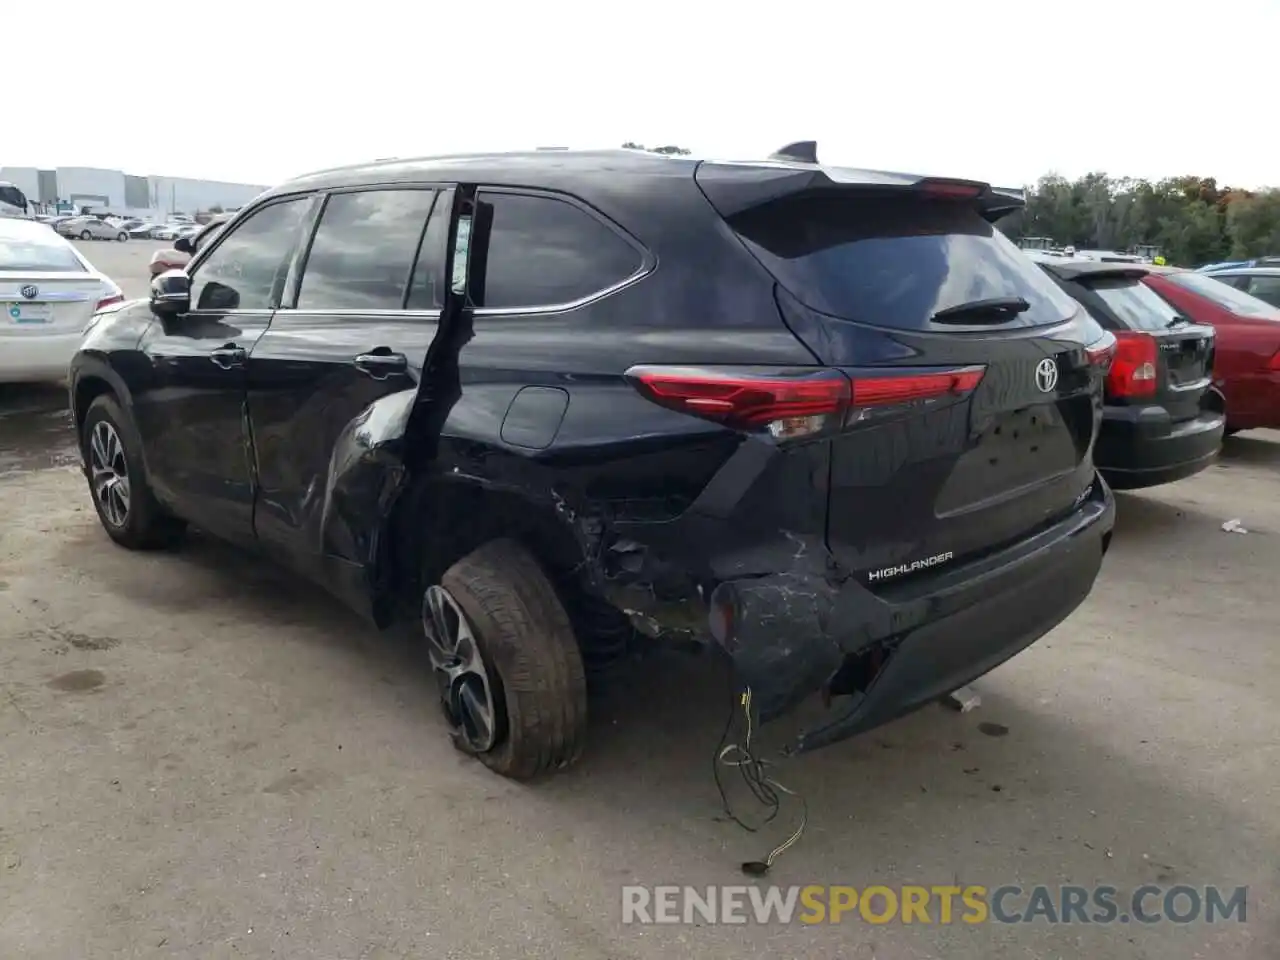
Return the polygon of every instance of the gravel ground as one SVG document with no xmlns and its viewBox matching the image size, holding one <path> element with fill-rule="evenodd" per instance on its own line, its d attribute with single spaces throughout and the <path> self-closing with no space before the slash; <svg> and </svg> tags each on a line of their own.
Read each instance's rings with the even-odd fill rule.
<svg viewBox="0 0 1280 960">
<path fill-rule="evenodd" d="M 100 529 L 74 462 L 60 390 L 0 391 L 0 957 L 60 960 L 103 957 L 530 958 L 637 960 L 812 957 L 827 960 L 1280 957 L 1277 875 L 1280 865 L 1280 653 L 1276 572 L 1280 567 L 1280 435 L 1257 432 L 1228 440 L 1220 463 L 1192 480 L 1120 499 L 1116 538 L 1093 596 L 1064 626 L 978 683 L 984 705 L 967 715 L 931 708 L 863 737 L 786 763 L 777 775 L 808 802 L 809 829 L 770 875 L 777 884 L 1065 884 L 1249 886 L 1247 922 L 1178 925 L 912 924 L 623 926 L 622 884 L 740 884 L 739 861 L 761 857 L 794 826 L 795 806 L 754 837 L 722 821 L 710 763 L 726 715 L 728 676 L 711 658 L 652 656 L 595 696 L 589 750 L 580 767 L 535 787 L 501 781 L 448 747 L 419 652 L 404 637 L 376 635 L 315 588 L 197 534 L 176 554 L 134 555 L 113 546 Z M 86 244 L 90 257 L 134 294 L 142 292 L 151 244 Z M 1241 518 L 1247 535 L 1222 532 L 1228 518 Z"/>
</svg>

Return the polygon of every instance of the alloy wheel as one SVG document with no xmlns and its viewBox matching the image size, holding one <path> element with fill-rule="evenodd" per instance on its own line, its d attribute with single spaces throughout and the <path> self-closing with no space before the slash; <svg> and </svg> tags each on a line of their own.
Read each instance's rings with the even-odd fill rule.
<svg viewBox="0 0 1280 960">
<path fill-rule="evenodd" d="M 123 444 L 114 425 L 104 419 L 94 425 L 90 437 L 90 469 L 92 490 L 104 516 L 111 525 L 118 528 L 125 526 L 129 515 L 131 490 Z"/>
<path fill-rule="evenodd" d="M 426 590 L 423 603 L 422 620 L 430 660 L 440 685 L 446 717 L 469 752 L 485 753 L 497 743 L 503 719 L 494 700 L 494 688 L 480 652 L 473 627 L 457 602 L 444 586 L 434 585 Z"/>
</svg>

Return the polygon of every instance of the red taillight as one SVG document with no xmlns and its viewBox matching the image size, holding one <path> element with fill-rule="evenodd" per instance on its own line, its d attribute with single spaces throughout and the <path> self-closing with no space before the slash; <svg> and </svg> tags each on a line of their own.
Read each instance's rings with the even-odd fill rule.
<svg viewBox="0 0 1280 960">
<path fill-rule="evenodd" d="M 985 185 L 971 182 L 940 179 L 926 179 L 917 184 L 917 189 L 926 194 L 935 197 L 953 199 L 973 199 L 979 197 L 983 192 Z"/>
<path fill-rule="evenodd" d="M 736 429 L 765 431 L 777 439 L 803 437 L 863 421 L 878 412 L 883 413 L 905 404 L 962 395 L 973 390 L 982 379 L 984 368 L 974 367 L 948 371 L 897 375 L 872 373 L 850 377 L 838 370 L 806 368 L 779 370 L 722 367 L 704 368 L 638 366 L 628 370 L 627 377 L 641 394 L 664 407 L 719 422 Z"/>
<path fill-rule="evenodd" d="M 1268 364 L 1268 369 L 1274 371 L 1280 371 L 1280 350 L 1278 350 L 1271 358 Z"/>
<path fill-rule="evenodd" d="M 738 429 L 764 429 L 779 438 L 807 435 L 839 424 L 850 399 L 850 382 L 842 373 L 829 369 L 802 369 L 768 372 L 757 369 L 658 367 L 641 366 L 627 370 L 627 377 L 644 396 L 664 407 L 724 423 Z"/>
<path fill-rule="evenodd" d="M 1130 331 L 1121 331 L 1116 334 L 1116 346 L 1115 357 L 1107 377 L 1107 391 L 1111 396 L 1134 398 L 1148 397 L 1155 395 L 1158 363 L 1158 347 L 1155 339 L 1149 334 Z"/>
<path fill-rule="evenodd" d="M 99 311 L 113 304 L 124 302 L 125 298 L 122 293 L 117 293 L 99 300 L 96 305 L 95 312 Z"/>
<path fill-rule="evenodd" d="M 912 401 L 937 398 L 949 395 L 961 395 L 975 389 L 984 375 L 983 367 L 973 367 L 954 371 L 900 376 L 859 376 L 853 380 L 853 406 L 858 407 L 875 407 Z"/>
</svg>

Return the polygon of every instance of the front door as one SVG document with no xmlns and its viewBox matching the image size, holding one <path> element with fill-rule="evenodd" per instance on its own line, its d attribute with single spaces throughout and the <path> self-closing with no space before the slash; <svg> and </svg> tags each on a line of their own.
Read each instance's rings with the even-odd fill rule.
<svg viewBox="0 0 1280 960">
<path fill-rule="evenodd" d="M 324 202 L 310 247 L 270 327 L 253 346 L 248 367 L 248 410 L 256 456 L 258 491 L 253 521 L 260 544 L 296 569 L 322 582 L 360 609 L 369 602 L 362 580 L 374 545 L 368 541 L 376 526 L 366 514 L 380 484 L 394 483 L 399 453 L 394 449 L 413 406 L 425 357 L 439 325 L 444 289 L 444 256 L 452 193 L 432 186 L 395 186 L 332 192 Z"/>
<path fill-rule="evenodd" d="M 135 416 L 147 455 L 148 475 L 160 501 L 176 514 L 209 531 L 232 540 L 252 539 L 253 467 L 244 414 L 248 355 L 267 330 L 313 197 L 286 198 L 264 206 L 237 224 L 191 267 L 191 311 L 178 317 L 154 320 L 139 344 L 139 358 L 149 367 L 134 397 Z"/>
</svg>

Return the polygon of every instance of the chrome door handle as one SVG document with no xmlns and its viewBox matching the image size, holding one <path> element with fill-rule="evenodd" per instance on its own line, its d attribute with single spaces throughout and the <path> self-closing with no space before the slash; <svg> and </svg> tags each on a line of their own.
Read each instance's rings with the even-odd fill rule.
<svg viewBox="0 0 1280 960">
<path fill-rule="evenodd" d="M 405 355 L 397 353 L 381 353 L 375 352 L 356 356 L 353 362 L 354 366 L 361 372 L 375 379 L 385 379 L 392 375 L 405 372 L 408 368 L 408 361 Z"/>
<path fill-rule="evenodd" d="M 228 370 L 242 365 L 247 357 L 247 351 L 239 347 L 229 345 L 211 352 L 210 358 L 213 363 L 223 369 Z"/>
</svg>

